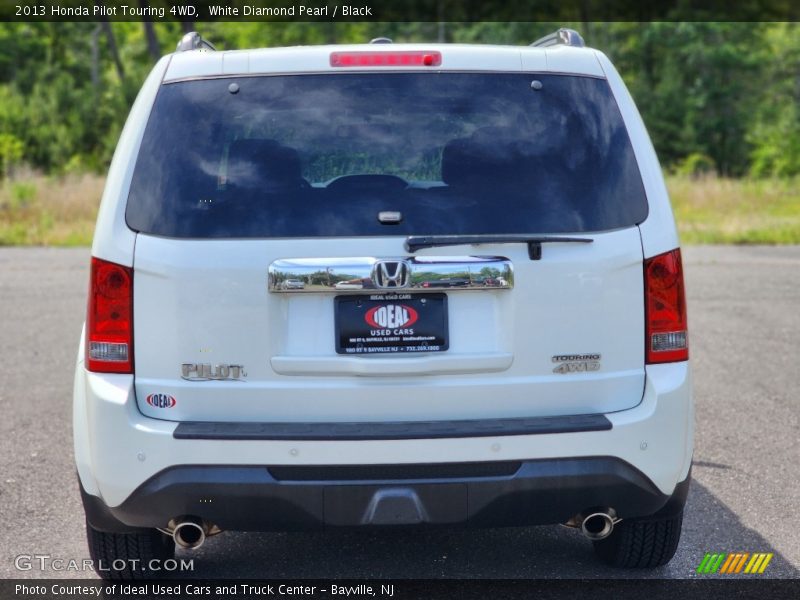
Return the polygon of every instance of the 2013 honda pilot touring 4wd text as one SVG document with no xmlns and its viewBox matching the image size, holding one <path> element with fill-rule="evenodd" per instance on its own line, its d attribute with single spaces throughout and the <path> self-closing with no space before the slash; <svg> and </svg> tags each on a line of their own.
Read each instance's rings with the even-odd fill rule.
<svg viewBox="0 0 800 600">
<path fill-rule="evenodd" d="M 131 110 L 110 168 L 94 238 L 87 320 L 77 359 L 74 395 L 75 452 L 92 557 L 107 564 L 166 557 L 224 531 L 281 531 L 370 527 L 571 525 L 584 533 L 604 562 L 623 567 L 652 567 L 669 562 L 678 545 L 692 459 L 693 417 L 683 277 L 678 239 L 658 161 L 633 101 L 609 60 L 566 29 L 528 47 L 392 43 L 218 52 L 194 33 L 154 67 Z M 105 577 L 143 577 L 150 572 L 128 567 L 103 572 Z"/>
</svg>

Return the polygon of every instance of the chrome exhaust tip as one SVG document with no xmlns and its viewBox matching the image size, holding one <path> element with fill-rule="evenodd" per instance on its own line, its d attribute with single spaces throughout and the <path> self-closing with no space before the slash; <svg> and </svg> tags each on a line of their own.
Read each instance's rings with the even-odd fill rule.
<svg viewBox="0 0 800 600">
<path fill-rule="evenodd" d="M 207 533 L 205 525 L 202 520 L 191 517 L 187 517 L 178 521 L 172 532 L 173 539 L 178 546 L 188 549 L 197 549 L 204 543 Z"/>
<path fill-rule="evenodd" d="M 586 515 L 582 520 L 580 524 L 580 528 L 583 535 L 587 538 L 594 541 L 605 539 L 613 532 L 614 526 L 618 519 L 615 518 L 614 511 L 609 508 L 609 512 L 596 512 Z"/>
</svg>

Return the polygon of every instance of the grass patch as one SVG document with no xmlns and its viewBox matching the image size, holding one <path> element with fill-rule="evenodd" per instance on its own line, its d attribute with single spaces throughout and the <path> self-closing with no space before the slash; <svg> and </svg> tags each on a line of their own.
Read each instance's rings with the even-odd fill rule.
<svg viewBox="0 0 800 600">
<path fill-rule="evenodd" d="M 709 176 L 698 178 L 670 176 L 667 181 L 682 241 L 687 244 L 800 244 L 800 179 L 762 180 L 736 180 Z M 0 182 L 0 245 L 90 246 L 92 238 L 97 211 L 104 184 L 104 177 L 87 174 L 53 178 L 29 174 Z"/>
<path fill-rule="evenodd" d="M 87 174 L 55 178 L 29 174 L 0 182 L 0 245 L 90 246 L 98 208 L 104 185 L 104 177 Z"/>
<path fill-rule="evenodd" d="M 692 178 L 671 176 L 666 178 L 682 242 L 689 244 L 800 244 L 800 179 L 750 179 L 738 180 L 713 177 Z"/>
</svg>

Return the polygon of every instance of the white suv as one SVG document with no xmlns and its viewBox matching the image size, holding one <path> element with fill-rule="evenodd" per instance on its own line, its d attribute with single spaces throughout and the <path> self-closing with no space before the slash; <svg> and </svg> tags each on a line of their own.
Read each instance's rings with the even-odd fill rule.
<svg viewBox="0 0 800 600">
<path fill-rule="evenodd" d="M 132 109 L 110 168 L 93 244 L 88 315 L 77 361 L 74 395 L 75 452 L 93 557 L 106 563 L 172 556 L 174 545 L 195 548 L 209 535 L 228 530 L 274 531 L 373 526 L 568 524 L 581 530 L 610 565 L 648 568 L 669 562 L 678 544 L 692 458 L 693 416 L 683 279 L 678 238 L 659 163 L 633 101 L 610 61 L 568 29 L 526 47 L 382 43 L 219 52 L 193 33 L 153 68 Z M 104 572 L 105 577 L 147 576 L 132 566 Z"/>
</svg>

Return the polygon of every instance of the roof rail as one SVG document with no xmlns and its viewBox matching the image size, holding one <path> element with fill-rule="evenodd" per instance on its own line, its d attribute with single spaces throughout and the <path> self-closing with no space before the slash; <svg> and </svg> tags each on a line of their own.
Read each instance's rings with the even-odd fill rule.
<svg viewBox="0 0 800 600">
<path fill-rule="evenodd" d="M 577 31 L 567 28 L 561 28 L 556 31 L 537 40 L 529 45 L 536 47 L 546 47 L 560 45 L 564 45 L 574 47 L 584 47 L 585 45 L 583 38 Z"/>
<path fill-rule="evenodd" d="M 216 51 L 215 46 L 208 41 L 203 39 L 199 33 L 195 32 L 189 32 L 184 35 L 178 43 L 176 48 L 176 52 L 181 52 L 193 50 L 205 50 Z"/>
<path fill-rule="evenodd" d="M 393 43 L 393 39 L 386 37 L 378 37 L 371 39 L 369 43 L 372 44 L 389 44 Z"/>
</svg>

